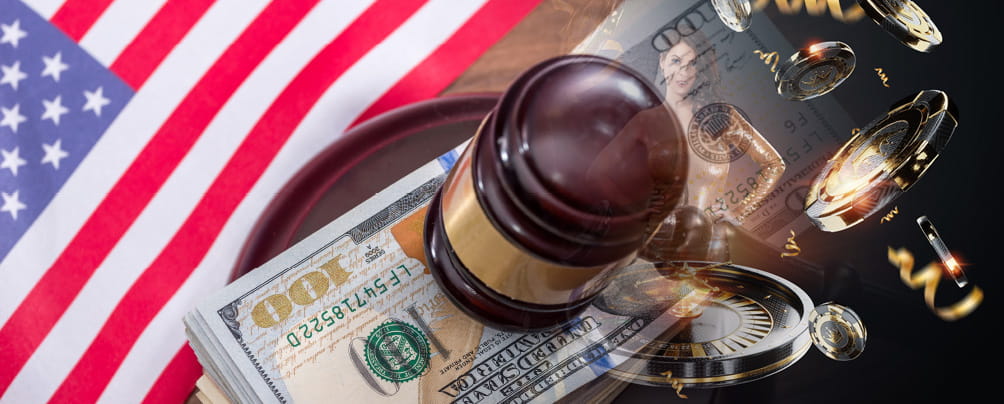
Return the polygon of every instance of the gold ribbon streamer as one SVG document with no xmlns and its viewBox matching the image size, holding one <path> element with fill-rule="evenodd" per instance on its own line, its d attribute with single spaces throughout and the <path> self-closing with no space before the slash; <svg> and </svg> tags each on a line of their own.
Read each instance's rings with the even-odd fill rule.
<svg viewBox="0 0 1004 404">
<path fill-rule="evenodd" d="M 763 51 L 759 50 L 754 50 L 754 53 L 759 55 L 759 58 L 764 61 L 765 64 L 769 65 L 773 63 L 770 70 L 772 72 L 776 72 L 776 67 L 779 57 L 777 52 L 764 53 Z"/>
<path fill-rule="evenodd" d="M 687 395 L 680 393 L 683 387 L 682 383 L 678 380 L 672 378 L 672 371 L 666 371 L 661 374 L 666 375 L 667 381 L 675 390 L 678 397 L 682 399 L 687 399 L 688 397 Z"/>
<path fill-rule="evenodd" d="M 790 230 L 791 237 L 788 238 L 786 243 L 784 247 L 791 252 L 783 252 L 780 254 L 781 258 L 792 256 L 798 256 L 801 250 L 800 248 L 795 240 L 795 234 L 793 230 Z"/>
<path fill-rule="evenodd" d="M 835 20 L 846 23 L 850 23 L 857 22 L 865 16 L 864 10 L 855 2 L 843 10 L 840 0 L 774 0 L 779 11 L 784 14 L 790 15 L 799 13 L 804 3 L 806 10 L 810 15 L 817 16 L 822 15 L 828 8 L 831 15 Z M 771 0 L 757 0 L 753 5 L 753 10 L 758 11 L 764 9 Z"/>
<path fill-rule="evenodd" d="M 898 205 L 897 207 L 894 207 L 891 211 L 881 218 L 880 223 L 884 223 L 890 221 L 899 213 L 898 209 Z"/>
<path fill-rule="evenodd" d="M 890 87 L 887 83 L 888 79 L 887 75 L 884 73 L 882 68 L 877 68 L 873 69 L 877 72 L 877 74 L 881 80 L 883 86 L 888 88 Z"/>
<path fill-rule="evenodd" d="M 941 267 L 934 261 L 916 273 L 913 274 L 914 258 L 911 252 L 903 247 L 896 251 L 888 246 L 888 260 L 893 265 L 899 267 L 901 280 L 912 289 L 924 288 L 924 298 L 927 305 L 937 316 L 946 321 L 954 321 L 965 317 L 970 314 L 979 306 L 983 299 L 983 291 L 976 286 L 961 300 L 950 306 L 940 307 L 935 306 L 935 299 L 936 291 L 941 279 L 942 273 Z"/>
</svg>

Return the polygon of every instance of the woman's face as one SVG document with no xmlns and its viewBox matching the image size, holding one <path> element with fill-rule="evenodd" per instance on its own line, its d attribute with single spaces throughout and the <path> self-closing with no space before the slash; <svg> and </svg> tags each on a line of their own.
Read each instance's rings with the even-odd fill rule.
<svg viewBox="0 0 1004 404">
<path fill-rule="evenodd" d="M 667 91 L 672 93 L 682 98 L 688 94 L 693 87 L 697 77 L 696 70 L 696 59 L 697 55 L 695 50 L 687 44 L 682 41 L 660 55 L 660 66 L 666 79 Z"/>
</svg>

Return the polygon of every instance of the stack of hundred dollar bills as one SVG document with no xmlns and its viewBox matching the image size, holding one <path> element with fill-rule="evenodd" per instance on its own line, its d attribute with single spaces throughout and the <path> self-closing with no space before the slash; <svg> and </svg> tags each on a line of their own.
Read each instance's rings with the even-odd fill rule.
<svg viewBox="0 0 1004 404">
<path fill-rule="evenodd" d="M 611 315 L 592 306 L 568 326 L 547 331 L 527 333 L 494 330 L 465 315 L 445 296 L 426 267 L 422 236 L 426 205 L 444 181 L 448 169 L 440 159 L 424 165 L 260 267 L 248 273 L 198 305 L 184 320 L 189 341 L 203 366 L 206 377 L 199 381 L 201 400 L 211 402 L 225 400 L 242 403 L 273 402 L 377 402 L 381 401 L 487 403 L 553 402 L 599 376 L 625 359 L 609 353 L 616 348 L 637 349 L 640 342 L 667 328 L 666 321 Z"/>
</svg>

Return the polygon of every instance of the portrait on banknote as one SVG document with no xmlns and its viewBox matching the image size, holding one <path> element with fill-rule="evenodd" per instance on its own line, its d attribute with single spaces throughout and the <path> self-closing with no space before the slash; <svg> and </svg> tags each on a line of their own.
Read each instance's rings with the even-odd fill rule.
<svg viewBox="0 0 1004 404">
<path fill-rule="evenodd" d="M 714 228 L 713 223 L 730 222 L 771 245 L 783 240 L 788 229 L 804 230 L 810 225 L 801 215 L 801 203 L 810 183 L 831 153 L 850 135 L 841 129 L 853 126 L 845 111 L 833 100 L 825 98 L 803 102 L 786 101 L 777 95 L 771 66 L 764 64 L 754 51 L 777 52 L 781 55 L 791 54 L 795 49 L 766 18 L 759 18 L 745 32 L 734 32 L 721 22 L 710 3 L 705 1 L 663 1 L 641 0 L 627 3 L 580 45 L 574 52 L 596 54 L 620 61 L 651 80 L 651 84 L 663 94 L 667 105 L 678 117 L 687 134 L 690 153 L 686 207 L 669 219 L 683 223 L 704 222 L 708 251 L 699 251 L 708 259 L 724 259 L 721 231 Z M 649 251 L 652 258 L 661 258 L 658 251 Z M 693 251 L 686 258 L 701 256 Z"/>
</svg>

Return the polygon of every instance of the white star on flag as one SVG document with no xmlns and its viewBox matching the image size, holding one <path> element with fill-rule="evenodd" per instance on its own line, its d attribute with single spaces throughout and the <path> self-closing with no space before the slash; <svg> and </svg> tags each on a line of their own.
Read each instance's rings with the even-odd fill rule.
<svg viewBox="0 0 1004 404">
<path fill-rule="evenodd" d="M 16 134 L 19 124 L 24 122 L 28 119 L 19 113 L 19 104 L 15 104 L 14 107 L 9 109 L 4 107 L 0 107 L 0 113 L 3 117 L 0 121 L 0 126 L 9 126 Z"/>
<path fill-rule="evenodd" d="M 0 192 L 0 195 L 4 201 L 3 207 L 0 207 L 0 212 L 9 212 L 13 219 L 16 220 L 18 211 L 22 210 L 27 208 L 27 206 L 19 200 L 19 191 L 15 190 L 12 195 L 5 192 Z"/>
<path fill-rule="evenodd" d="M 42 58 L 45 65 L 41 77 L 50 76 L 57 82 L 59 81 L 61 72 L 66 70 L 70 67 L 61 61 L 61 52 L 57 52 L 54 56 L 50 57 L 43 56 Z"/>
<path fill-rule="evenodd" d="M 19 81 L 26 79 L 28 75 L 20 70 L 20 61 L 16 61 L 11 65 L 0 65 L 0 71 L 2 71 L 3 76 L 0 80 L 0 85 L 5 84 L 9 84 L 15 90 L 17 90 Z"/>
<path fill-rule="evenodd" d="M 99 87 L 94 91 L 92 92 L 84 90 L 84 94 L 87 100 L 83 108 L 83 111 L 93 110 L 97 117 L 101 115 L 101 109 L 110 103 L 109 99 L 103 96 L 103 87 Z"/>
<path fill-rule="evenodd" d="M 41 117 L 42 120 L 51 119 L 57 127 L 60 122 L 60 116 L 69 112 L 67 108 L 61 105 L 61 96 L 57 96 L 52 101 L 42 99 L 42 102 L 45 110 Z"/>
<path fill-rule="evenodd" d="M 19 148 L 16 147 L 11 151 L 0 149 L 0 155 L 2 155 L 3 160 L 0 164 L 0 170 L 6 168 L 10 170 L 13 176 L 17 176 L 18 169 L 19 167 L 27 164 L 25 160 L 21 159 L 19 155 Z"/>
<path fill-rule="evenodd" d="M 20 20 L 15 20 L 12 24 L 8 25 L 4 24 L 0 24 L 0 30 L 4 34 L 0 38 L 0 44 L 9 43 L 15 48 L 17 48 L 19 41 L 27 36 L 26 32 L 20 29 Z"/>
<path fill-rule="evenodd" d="M 59 164 L 60 160 L 68 156 L 67 152 L 61 149 L 61 139 L 57 139 L 53 144 L 42 144 L 45 154 L 40 164 L 51 163 L 55 169 L 59 169 Z"/>
</svg>

